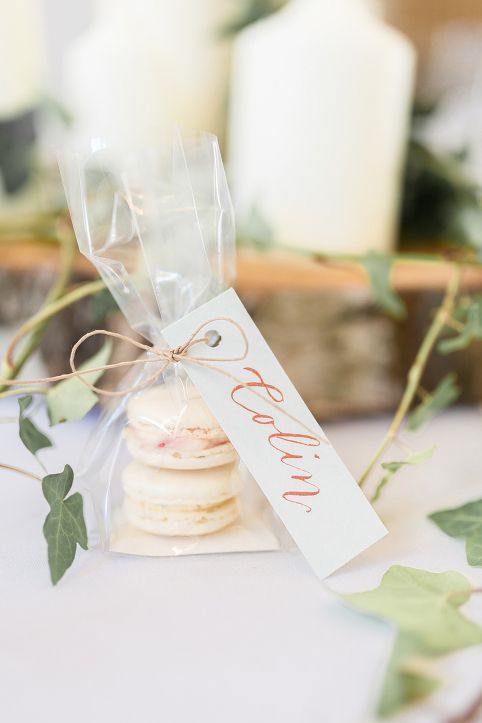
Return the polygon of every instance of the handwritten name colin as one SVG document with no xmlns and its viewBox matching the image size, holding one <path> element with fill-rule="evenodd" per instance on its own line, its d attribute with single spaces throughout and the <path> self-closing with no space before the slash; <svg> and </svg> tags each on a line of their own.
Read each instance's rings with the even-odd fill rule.
<svg viewBox="0 0 482 723">
<path fill-rule="evenodd" d="M 254 379 L 234 387 L 231 392 L 231 398 L 237 405 L 252 415 L 251 419 L 253 423 L 267 426 L 269 432 L 267 440 L 270 446 L 281 455 L 280 460 L 283 464 L 293 469 L 295 473 L 290 476 L 292 480 L 301 483 L 300 489 L 290 490 L 283 492 L 282 496 L 286 501 L 303 506 L 306 512 L 311 512 L 312 508 L 310 505 L 298 498 L 310 498 L 319 494 L 320 488 L 312 481 L 313 477 L 312 473 L 294 463 L 304 459 L 309 450 L 294 452 L 292 445 L 296 445 L 307 448 L 315 448 L 320 446 L 320 439 L 307 433 L 299 433 L 283 431 L 273 416 L 259 411 L 254 408 L 257 395 L 262 401 L 264 392 L 272 403 L 281 403 L 285 400 L 281 390 L 275 386 L 265 381 L 257 370 L 251 367 L 245 367 L 244 371 L 251 373 Z M 241 394 L 247 387 L 253 391 L 248 394 Z M 315 453 L 314 457 L 319 460 L 319 455 Z"/>
</svg>

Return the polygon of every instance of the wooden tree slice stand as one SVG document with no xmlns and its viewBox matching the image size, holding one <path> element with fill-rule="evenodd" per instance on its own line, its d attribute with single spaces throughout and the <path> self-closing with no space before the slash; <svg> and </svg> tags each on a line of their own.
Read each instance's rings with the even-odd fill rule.
<svg viewBox="0 0 482 723">
<path fill-rule="evenodd" d="M 293 252 L 275 251 L 259 251 L 248 248 L 242 248 L 238 251 L 236 288 L 242 293 L 254 293 L 267 294 L 283 290 L 313 291 L 318 290 L 337 290 L 366 287 L 368 282 L 367 276 L 358 264 L 350 262 L 326 262 L 303 256 Z M 394 263 L 392 278 L 394 288 L 401 292 L 420 290 L 441 290 L 446 286 L 453 268 L 449 262 L 431 263 L 407 258 Z M 59 261 L 58 247 L 51 243 L 23 242 L 1 243 L 0 248 L 0 269 L 15 272 L 30 272 L 41 269 L 56 271 Z M 462 286 L 471 289 L 482 288 L 482 267 L 470 266 L 464 269 Z M 83 278 L 96 277 L 96 271 L 86 258 L 78 254 L 75 264 L 76 273 Z"/>
<path fill-rule="evenodd" d="M 392 268 L 392 284 L 404 298 L 409 310 L 407 321 L 395 323 L 375 308 L 367 275 L 359 264 L 343 261 L 324 261 L 288 251 L 275 250 L 263 251 L 243 247 L 238 250 L 236 287 L 263 334 L 314 413 L 321 419 L 357 414 L 370 414 L 390 411 L 396 404 L 403 386 L 405 375 L 436 304 L 454 271 L 450 262 L 428 263 L 422 259 L 397 258 Z M 59 267 L 59 248 L 52 243 L 24 239 L 0 244 L 0 312 L 3 296 L 18 292 L 20 317 L 35 312 Z M 53 320 L 43 344 L 43 352 L 51 374 L 61 372 L 70 347 L 89 326 L 88 302 L 83 302 L 63 312 L 60 318 Z M 430 389 L 445 372 L 454 368 L 461 372 L 462 382 L 470 392 L 466 399 L 477 398 L 482 386 L 477 370 L 480 366 L 480 353 L 477 349 L 460 358 L 437 358 L 429 368 L 424 383 Z M 462 289 L 473 292 L 482 288 L 482 267 L 468 266 L 463 270 Z M 79 281 L 96 278 L 96 269 L 79 253 L 75 258 L 74 280 Z M 125 321 L 118 315 L 110 321 L 111 327 L 130 333 Z M 126 350 L 118 348 L 117 354 L 125 354 Z M 7 321 L 13 324 L 16 320 L 11 316 Z"/>
<path fill-rule="evenodd" d="M 242 290 L 256 290 L 263 293 L 273 292 L 282 289 L 311 290 L 336 290 L 365 287 L 368 283 L 368 277 L 361 266 L 353 262 L 327 262 L 287 252 L 260 252 L 249 249 L 241 249 L 238 254 L 238 275 L 237 286 Z M 392 273 L 393 287 L 402 293 L 416 290 L 444 290 L 453 271 L 453 265 L 448 262 L 434 264 L 418 260 L 395 260 Z M 462 285 L 466 288 L 482 288 L 482 267 L 475 267 L 464 268 Z"/>
</svg>

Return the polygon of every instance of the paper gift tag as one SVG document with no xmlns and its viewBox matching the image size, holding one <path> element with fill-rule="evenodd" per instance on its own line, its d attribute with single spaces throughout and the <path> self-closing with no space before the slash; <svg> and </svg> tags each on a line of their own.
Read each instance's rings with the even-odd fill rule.
<svg viewBox="0 0 482 723">
<path fill-rule="evenodd" d="M 170 347 L 174 348 L 184 343 L 200 325 L 205 324 L 197 336 L 202 337 L 209 331 L 216 331 L 222 338 L 217 346 L 211 347 L 204 343 L 193 346 L 188 355 L 204 357 L 209 363 L 181 362 L 265 495 L 317 575 L 324 578 L 385 535 L 386 529 L 351 475 L 331 445 L 277 360 L 233 289 L 229 289 L 165 329 L 163 334 Z M 245 350 L 245 339 L 248 344 L 245 359 L 234 361 Z"/>
</svg>

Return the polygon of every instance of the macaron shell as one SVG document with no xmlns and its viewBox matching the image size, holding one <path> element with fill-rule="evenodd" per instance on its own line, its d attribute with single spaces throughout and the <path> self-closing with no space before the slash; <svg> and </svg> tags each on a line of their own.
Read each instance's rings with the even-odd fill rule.
<svg viewBox="0 0 482 723">
<path fill-rule="evenodd" d="M 197 471 L 181 470 L 156 469 L 152 467 L 147 467 L 137 462 L 130 462 L 124 470 L 122 478 L 124 491 L 128 497 L 141 503 L 175 507 L 202 508 L 220 504 L 235 495 L 239 488 L 239 478 L 237 465 L 231 464 Z"/>
<path fill-rule="evenodd" d="M 219 426 L 215 427 L 184 427 L 181 429 L 175 429 L 152 420 L 148 422 L 137 419 L 130 419 L 128 424 L 125 429 L 127 434 L 136 435 L 147 444 L 157 445 L 161 441 L 169 440 L 179 438 L 187 440 L 202 441 L 229 441 L 223 430 Z"/>
<path fill-rule="evenodd" d="M 124 433 L 128 450 L 133 458 L 147 466 L 157 468 L 163 468 L 177 470 L 198 470 L 225 465 L 238 459 L 236 451 L 230 442 L 213 447 L 198 451 L 191 456 L 182 456 L 176 451 L 169 452 L 164 448 L 148 447 L 142 442 L 137 434 L 133 434 L 127 427 Z"/>
<path fill-rule="evenodd" d="M 131 398 L 127 405 L 127 417 L 132 424 L 138 421 L 167 429 L 175 430 L 178 434 L 184 429 L 200 429 L 208 432 L 213 429 L 220 430 L 220 425 L 202 398 L 193 386 L 186 387 L 179 385 L 162 384 L 151 388 Z"/>
<path fill-rule="evenodd" d="M 135 527 L 152 534 L 167 536 L 197 536 L 210 534 L 226 527 L 235 521 L 238 516 L 238 506 L 235 498 L 231 498 L 217 505 L 194 509 L 187 509 L 143 503 L 126 496 L 124 503 L 124 510 L 127 520 Z"/>
</svg>

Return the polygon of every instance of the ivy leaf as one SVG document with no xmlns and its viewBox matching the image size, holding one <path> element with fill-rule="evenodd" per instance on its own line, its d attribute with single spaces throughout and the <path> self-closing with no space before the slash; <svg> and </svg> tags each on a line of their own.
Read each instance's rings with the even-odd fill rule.
<svg viewBox="0 0 482 723">
<path fill-rule="evenodd" d="M 89 307 L 90 317 L 93 324 L 95 325 L 99 324 L 112 314 L 119 311 L 119 306 L 108 288 L 105 288 L 92 296 L 90 302 Z"/>
<path fill-rule="evenodd" d="M 274 12 L 284 4 L 284 0 L 248 0 L 245 4 L 246 6 L 240 16 L 224 25 L 220 30 L 220 34 L 221 38 L 230 37 L 235 35 L 251 24 L 268 16 Z"/>
<path fill-rule="evenodd" d="M 482 339 L 482 296 L 478 295 L 473 297 L 469 306 L 466 312 L 466 318 L 464 327 L 460 334 L 454 337 L 440 341 L 438 348 L 441 354 L 446 354 L 463 349 L 467 348 L 473 340 Z"/>
<path fill-rule="evenodd" d="M 373 590 L 342 596 L 349 604 L 367 613 L 378 616 L 395 625 L 399 630 L 386 673 L 378 708 L 379 715 L 385 717 L 394 713 L 403 705 L 427 696 L 439 685 L 438 681 L 425 675 L 419 668 L 424 658 L 446 654 L 463 648 L 482 643 L 482 628 L 468 619 L 460 612 L 460 608 L 470 597 L 473 591 L 468 580 L 458 572 L 433 573 L 419 569 L 393 565 L 384 575 L 379 586 Z"/>
<path fill-rule="evenodd" d="M 400 631 L 395 642 L 385 676 L 382 691 L 378 705 L 378 716 L 387 717 L 393 714 L 404 705 L 418 701 L 428 696 L 440 685 L 440 681 L 427 676 L 417 669 L 419 667 L 414 665 L 413 658 L 419 655 L 419 645 L 415 637 Z"/>
<path fill-rule="evenodd" d="M 406 313 L 405 304 L 399 295 L 393 290 L 391 282 L 391 273 L 393 261 L 390 257 L 372 252 L 366 255 L 361 262 L 368 275 L 372 289 L 375 301 L 383 310 L 395 318 L 400 319 L 404 317 Z"/>
<path fill-rule="evenodd" d="M 434 513 L 428 516 L 441 530 L 451 537 L 458 538 L 465 540 L 467 560 L 470 565 L 478 567 L 482 567 L 482 500 L 467 503 L 459 507 L 440 511 Z"/>
<path fill-rule="evenodd" d="M 468 563 L 472 566 L 482 567 L 482 539 L 473 537 L 472 537 L 466 541 L 466 551 Z"/>
<path fill-rule="evenodd" d="M 434 573 L 419 569 L 401 566 L 392 566 L 385 574 L 378 588 L 368 591 L 344 596 L 345 600 L 351 605 L 364 611 L 381 617 L 397 626 L 401 631 L 413 637 L 419 653 L 427 655 L 441 655 L 470 646 L 482 643 L 482 627 L 469 620 L 458 609 L 470 598 L 472 590 L 470 583 L 462 574 L 455 572 Z"/>
<path fill-rule="evenodd" d="M 416 407 L 409 417 L 407 428 L 411 431 L 416 431 L 422 426 L 438 412 L 446 408 L 456 401 L 460 395 L 461 391 L 456 382 L 456 376 L 453 372 L 444 377 L 433 392 Z"/>
<path fill-rule="evenodd" d="M 46 396 L 46 400 L 49 418 L 51 425 L 67 421 L 76 421 L 81 419 L 94 407 L 98 400 L 97 395 L 76 378 L 71 378 L 60 382 L 49 390 Z M 96 354 L 79 367 L 80 371 L 105 365 L 108 361 L 112 350 L 112 343 L 108 340 Z M 99 371 L 86 374 L 83 378 L 93 384 L 102 376 L 103 371 Z"/>
<path fill-rule="evenodd" d="M 32 403 L 32 396 L 28 395 L 18 399 L 19 405 L 19 436 L 25 447 L 34 455 L 41 449 L 51 447 L 53 442 L 43 433 L 39 430 L 29 418 L 24 415 Z"/>
<path fill-rule="evenodd" d="M 78 492 L 66 497 L 72 486 L 74 477 L 72 468 L 66 464 L 62 473 L 46 475 L 42 481 L 42 491 L 50 507 L 50 511 L 47 516 L 44 524 L 43 531 L 48 547 L 48 560 L 52 582 L 55 586 L 75 559 L 77 544 L 86 550 L 88 545 L 87 534 L 83 512 L 83 503 L 82 496 Z"/>
<path fill-rule="evenodd" d="M 410 465 L 418 465 L 431 458 L 435 449 L 435 446 L 423 451 L 410 454 L 404 460 L 398 461 L 394 461 L 386 463 L 382 463 L 382 468 L 386 470 L 386 474 L 382 478 L 375 491 L 371 499 L 372 503 L 376 502 L 380 497 L 383 489 L 391 479 L 403 466 Z"/>
<path fill-rule="evenodd" d="M 273 230 L 258 207 L 254 205 L 250 210 L 249 215 L 244 224 L 240 232 L 242 237 L 254 247 L 260 250 L 265 251 L 274 245 L 274 235 Z"/>
</svg>

